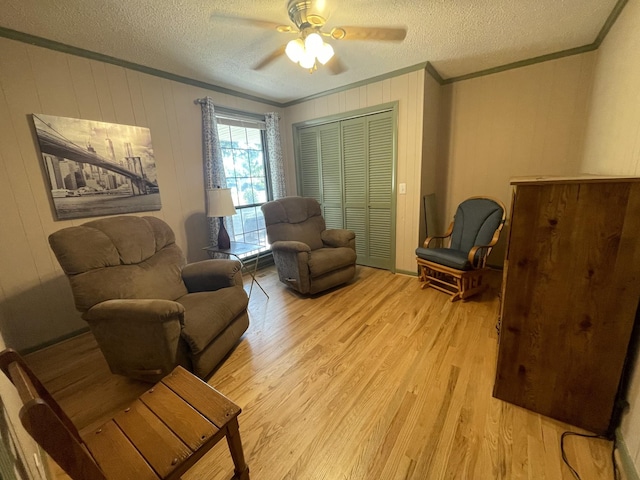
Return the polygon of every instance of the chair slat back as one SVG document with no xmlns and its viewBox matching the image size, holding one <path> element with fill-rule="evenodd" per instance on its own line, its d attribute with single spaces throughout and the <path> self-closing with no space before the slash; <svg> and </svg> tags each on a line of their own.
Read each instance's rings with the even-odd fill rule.
<svg viewBox="0 0 640 480">
<path fill-rule="evenodd" d="M 20 420 L 25 429 L 34 439 L 58 464 L 73 480 L 105 480 L 104 475 L 87 450 L 75 426 L 17 352 L 11 349 L 7 349 L 0 353 L 0 368 L 14 385 L 22 401 L 23 406 L 20 411 Z"/>
</svg>

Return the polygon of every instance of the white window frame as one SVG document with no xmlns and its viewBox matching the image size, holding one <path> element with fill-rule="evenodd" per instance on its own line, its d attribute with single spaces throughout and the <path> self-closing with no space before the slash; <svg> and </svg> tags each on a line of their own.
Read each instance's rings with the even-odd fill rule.
<svg viewBox="0 0 640 480">
<path fill-rule="evenodd" d="M 266 230 L 260 206 L 265 202 L 258 202 L 250 204 L 238 204 L 238 194 L 232 189 L 232 195 L 237 213 L 231 217 L 228 228 L 232 240 L 242 242 L 262 245 L 261 251 L 271 250 L 266 235 Z M 266 201 L 273 199 L 269 169 L 269 163 L 264 115 L 254 114 L 217 107 L 215 115 L 219 126 L 227 126 L 255 129 L 260 130 L 263 162 L 264 162 L 264 178 L 266 190 Z M 257 229 L 253 230 L 249 229 L 245 231 L 245 226 L 249 217 L 254 217 Z M 220 143 L 224 153 L 223 142 L 219 131 Z"/>
</svg>

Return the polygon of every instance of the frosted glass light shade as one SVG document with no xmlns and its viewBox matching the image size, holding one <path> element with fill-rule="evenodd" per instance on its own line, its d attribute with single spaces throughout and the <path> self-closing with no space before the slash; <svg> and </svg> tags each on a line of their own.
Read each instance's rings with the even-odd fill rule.
<svg viewBox="0 0 640 480">
<path fill-rule="evenodd" d="M 231 189 L 227 188 L 218 188 L 207 191 L 207 217 L 223 217 L 237 214 L 236 213 L 231 194 Z"/>
<path fill-rule="evenodd" d="M 305 48 L 303 40 L 299 38 L 295 40 L 291 40 L 286 47 L 285 52 L 288 58 L 295 63 L 298 63 L 305 52 Z"/>
<path fill-rule="evenodd" d="M 306 38 L 304 42 L 304 46 L 306 51 L 314 56 L 314 57 L 318 55 L 322 48 L 324 43 L 320 35 L 316 33 L 310 33 Z"/>
<path fill-rule="evenodd" d="M 317 55 L 317 60 L 323 65 L 325 64 L 332 58 L 334 54 L 334 50 L 330 44 L 326 43 L 325 42 Z"/>
<path fill-rule="evenodd" d="M 304 68 L 309 69 L 313 68 L 313 67 L 315 63 L 315 56 L 306 50 L 304 54 L 301 58 L 299 62 L 300 66 Z"/>
</svg>

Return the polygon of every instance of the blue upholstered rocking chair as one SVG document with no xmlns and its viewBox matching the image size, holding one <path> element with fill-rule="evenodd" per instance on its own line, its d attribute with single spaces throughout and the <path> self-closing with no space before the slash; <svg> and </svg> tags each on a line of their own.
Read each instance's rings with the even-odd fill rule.
<svg viewBox="0 0 640 480">
<path fill-rule="evenodd" d="M 472 197 L 461 203 L 456 212 L 454 219 L 445 235 L 428 237 L 422 246 L 416 249 L 417 261 L 422 288 L 431 287 L 451 295 L 451 302 L 467 298 L 483 291 L 487 286 L 483 281 L 483 274 L 487 272 L 486 260 L 493 247 L 497 242 L 505 220 L 505 206 L 500 200 L 484 197 Z M 448 238 L 448 247 L 444 246 Z"/>
</svg>

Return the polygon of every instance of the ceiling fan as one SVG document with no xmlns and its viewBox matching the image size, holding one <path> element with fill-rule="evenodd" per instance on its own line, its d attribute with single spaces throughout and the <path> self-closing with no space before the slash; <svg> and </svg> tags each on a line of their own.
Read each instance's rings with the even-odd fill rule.
<svg viewBox="0 0 640 480">
<path fill-rule="evenodd" d="M 405 28 L 347 26 L 335 27 L 328 31 L 324 31 L 326 20 L 323 12 L 324 0 L 289 0 L 287 6 L 288 15 L 293 25 L 282 25 L 257 19 L 212 15 L 212 18 L 223 18 L 241 22 L 253 26 L 274 29 L 278 32 L 296 34 L 297 38 L 280 47 L 265 57 L 257 64 L 251 67 L 255 70 L 261 70 L 278 58 L 285 55 L 293 62 L 298 64 L 312 73 L 318 68 L 318 64 L 326 65 L 332 74 L 340 74 L 347 69 L 334 54 L 334 49 L 330 43 L 325 42 L 324 38 L 335 40 L 367 40 L 400 42 L 405 38 L 407 32 Z"/>
</svg>

